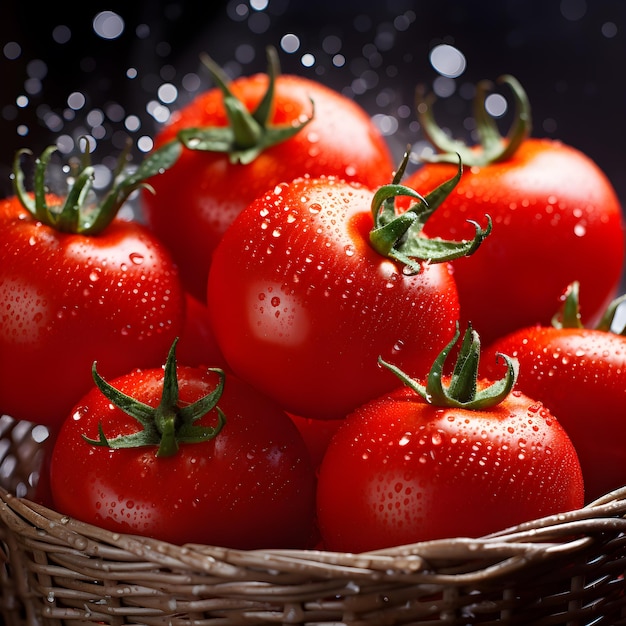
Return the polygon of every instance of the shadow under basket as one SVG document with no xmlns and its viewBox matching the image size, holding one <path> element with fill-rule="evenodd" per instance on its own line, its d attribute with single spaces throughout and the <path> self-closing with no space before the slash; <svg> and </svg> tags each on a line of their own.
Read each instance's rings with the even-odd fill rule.
<svg viewBox="0 0 626 626">
<path fill-rule="evenodd" d="M 116 534 L 72 519 L 23 497 L 34 483 L 41 445 L 36 427 L 4 416 L 0 417 L 0 614 L 5 626 L 108 624 L 220 625 L 225 624 L 345 624 L 355 626 L 397 624 L 516 624 L 611 625 L 626 624 L 626 486 L 579 510 L 526 523 L 483 538 L 458 538 L 418 543 L 362 554 L 353 554 L 311 550 L 265 550 L 243 551 L 203 545 L 178 546 L 139 536 Z"/>
</svg>

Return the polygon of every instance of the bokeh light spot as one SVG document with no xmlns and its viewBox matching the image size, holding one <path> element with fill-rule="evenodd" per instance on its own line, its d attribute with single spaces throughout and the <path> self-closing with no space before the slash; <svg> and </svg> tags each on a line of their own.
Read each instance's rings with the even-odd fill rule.
<svg viewBox="0 0 626 626">
<path fill-rule="evenodd" d="M 102 11 L 95 16 L 93 20 L 93 31 L 101 38 L 110 40 L 118 38 L 124 32 L 124 20 L 116 13 L 112 11 Z"/>
</svg>

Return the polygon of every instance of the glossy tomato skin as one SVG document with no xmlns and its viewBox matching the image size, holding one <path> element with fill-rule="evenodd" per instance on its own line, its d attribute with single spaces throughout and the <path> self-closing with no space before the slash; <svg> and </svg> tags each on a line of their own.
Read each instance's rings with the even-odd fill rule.
<svg viewBox="0 0 626 626">
<path fill-rule="evenodd" d="M 583 319 L 592 322 L 602 313 L 618 289 L 624 260 L 624 235 L 621 206 L 610 183 L 598 167 L 584 154 L 562 143 L 546 139 L 527 139 L 511 159 L 486 166 L 466 168 L 459 184 L 426 224 L 425 232 L 431 236 L 465 238 L 473 236 L 474 228 L 467 220 L 480 220 L 485 213 L 493 218 L 493 231 L 476 254 L 457 260 L 454 267 L 464 323 L 471 322 L 485 344 L 516 329 L 539 323 L 548 325 L 559 304 L 559 298 L 571 281 L 578 280 L 586 297 Z M 404 183 L 424 194 L 454 173 L 455 165 L 427 164 L 405 179 Z"/>
<path fill-rule="evenodd" d="M 389 149 L 383 137 L 364 110 L 351 100 L 317 82 L 299 76 L 283 75 L 276 79 L 274 108 L 272 123 L 278 125 L 301 123 L 313 113 L 311 98 L 314 102 L 314 117 L 303 129 L 290 139 L 265 149 L 254 161 L 246 165 L 230 163 L 228 154 L 184 149 L 177 163 L 167 171 L 150 181 L 156 193 L 147 192 L 142 196 L 144 213 L 148 223 L 170 249 L 179 266 L 184 285 L 198 300 L 205 301 L 206 281 L 212 252 L 223 234 L 239 212 L 253 200 L 275 185 L 306 174 L 312 176 L 333 175 L 375 186 L 390 182 L 394 166 Z M 222 127 L 228 125 L 220 90 L 212 89 L 198 96 L 187 106 L 174 113 L 170 122 L 155 138 L 155 148 L 175 138 L 178 131 L 190 127 Z M 267 88 L 267 75 L 259 74 L 234 80 L 230 85 L 231 90 L 251 111 L 255 108 Z"/>
<path fill-rule="evenodd" d="M 79 398 L 92 387 L 91 364 L 98 359 L 103 376 L 117 376 L 135 366 L 157 367 L 182 328 L 185 302 L 178 272 L 167 250 L 145 226 L 117 218 L 102 234 L 91 236 L 60 233 L 34 219 L 14 197 L 0 201 L 0 401 L 0 410 L 14 417 L 57 428 Z"/>
<path fill-rule="evenodd" d="M 520 364 L 518 388 L 542 401 L 558 419 L 568 433 L 578 452 L 585 481 L 586 499 L 590 501 L 626 484 L 626 449 L 623 444 L 626 437 L 626 422 L 623 417 L 626 404 L 626 387 L 624 376 L 626 369 L 626 338 L 617 334 L 591 329 L 555 328 L 550 326 L 521 329 L 494 342 L 484 353 L 485 372 L 488 376 L 491 369 L 490 363 L 496 352 L 503 352 L 518 359 Z"/>
<path fill-rule="evenodd" d="M 289 416 L 297 427 L 304 440 L 310 455 L 313 464 L 316 469 L 319 467 L 324 456 L 329 443 L 333 436 L 340 426 L 343 420 L 339 419 L 333 420 L 327 420 L 308 418 L 304 418 L 289 413 Z"/>
<path fill-rule="evenodd" d="M 66 514 L 115 532 L 137 533 L 177 544 L 193 542 L 244 549 L 278 547 L 305 547 L 312 536 L 315 478 L 305 445 L 289 417 L 267 399 L 234 377 L 228 376 L 218 405 L 226 415 L 226 423 L 215 438 L 201 443 L 180 444 L 179 452 L 170 458 L 156 457 L 156 447 L 112 450 L 90 444 L 82 436 L 97 440 L 99 422 L 108 438 L 137 431 L 139 425 L 119 409 L 113 408 L 98 389 L 91 390 L 77 405 L 61 430 L 54 449 L 51 467 L 51 489 L 56 508 Z M 164 373 L 160 370 L 135 371 L 111 382 L 115 387 L 152 406 L 158 406 Z M 203 369 L 178 366 L 180 403 L 190 403 L 213 390 L 218 382 L 217 374 Z M 217 425 L 217 414 L 214 408 L 196 424 L 211 426 Z"/>
<path fill-rule="evenodd" d="M 396 386 L 394 375 L 378 366 L 378 356 L 389 359 L 407 371 L 425 372 L 453 335 L 459 312 L 457 296 L 450 268 L 445 264 L 424 265 L 418 274 L 406 275 L 401 265 L 377 253 L 369 243 L 372 190 L 357 184 L 326 177 L 317 179 L 303 178 L 276 187 L 255 201 L 239 215 L 215 251 L 208 282 L 208 305 L 214 331 L 223 355 L 235 373 L 277 401 L 288 412 L 307 418 L 342 418 L 360 404 Z"/>
<path fill-rule="evenodd" d="M 178 362 L 184 365 L 197 367 L 198 366 L 218 367 L 223 369 L 228 366 L 219 348 L 211 325 L 207 306 L 186 292 L 185 297 L 185 320 L 176 349 Z"/>
<path fill-rule="evenodd" d="M 402 388 L 361 407 L 348 417 L 331 441 L 321 465 L 318 481 L 318 521 L 324 545 L 327 549 L 357 552 L 434 539 L 462 536 L 476 537 L 546 515 L 579 508 L 583 501 L 583 484 L 578 460 L 573 445 L 559 424 L 541 404 L 515 391 L 501 404 L 486 410 L 432 407 L 407 388 Z"/>
</svg>

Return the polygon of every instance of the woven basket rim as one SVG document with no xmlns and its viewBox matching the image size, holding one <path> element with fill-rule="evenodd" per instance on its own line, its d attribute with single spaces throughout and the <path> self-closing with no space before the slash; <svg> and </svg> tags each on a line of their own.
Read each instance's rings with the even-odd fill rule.
<svg viewBox="0 0 626 626">
<path fill-rule="evenodd" d="M 359 554 L 310 549 L 266 549 L 242 550 L 199 544 L 176 545 L 139 535 L 116 533 L 75 519 L 0 488 L 0 617 L 7 626 L 57 626 L 75 623 L 134 624 L 184 626 L 213 623 L 225 624 L 274 623 L 375 625 L 390 624 L 444 623 L 467 626 L 475 624 L 620 624 L 626 616 L 626 486 L 580 509 L 534 520 L 479 538 L 460 537 L 422 542 Z"/>
<path fill-rule="evenodd" d="M 339 552 L 320 549 L 237 549 L 211 545 L 189 544 L 178 545 L 140 535 L 113 532 L 68 516 L 23 497 L 19 497 L 0 486 L 0 519 L 12 532 L 23 532 L 25 526 L 31 526 L 62 542 L 66 541 L 78 550 L 87 549 L 90 542 L 103 543 L 141 554 L 148 550 L 158 559 L 159 555 L 197 567 L 204 560 L 209 562 L 215 559 L 265 568 L 279 564 L 288 568 L 290 562 L 307 562 L 332 569 L 337 575 L 354 575 L 354 569 L 411 572 L 428 571 L 428 563 L 469 559 L 477 561 L 484 559 L 498 563 L 498 573 L 522 567 L 524 563 L 548 553 L 575 551 L 589 543 L 595 535 L 610 532 L 626 533 L 626 485 L 579 509 L 539 518 L 477 538 L 459 537 L 431 540 L 360 553 Z"/>
</svg>

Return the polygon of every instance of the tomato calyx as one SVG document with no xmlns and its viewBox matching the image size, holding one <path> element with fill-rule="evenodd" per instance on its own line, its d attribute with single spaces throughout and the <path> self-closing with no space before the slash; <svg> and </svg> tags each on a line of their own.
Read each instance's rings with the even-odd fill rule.
<svg viewBox="0 0 626 626">
<path fill-rule="evenodd" d="M 448 386 L 444 385 L 444 369 L 449 353 L 460 338 L 460 332 L 458 324 L 453 338 L 437 357 L 427 377 L 426 385 L 421 384 L 398 368 L 379 357 L 379 363 L 393 373 L 408 387 L 430 404 L 436 406 L 469 409 L 484 409 L 497 405 L 509 395 L 517 381 L 519 366 L 517 359 L 501 353 L 496 356 L 504 360 L 507 368 L 505 375 L 499 380 L 479 389 L 478 384 L 478 368 L 480 357 L 480 339 L 478 334 L 470 325 L 466 330 Z"/>
<path fill-rule="evenodd" d="M 274 104 L 274 95 L 276 78 L 280 73 L 278 57 L 275 49 L 271 46 L 266 49 L 268 64 L 267 72 L 269 80 L 266 92 L 254 111 L 250 112 L 241 100 L 234 95 L 228 86 L 229 78 L 214 60 L 209 55 L 203 54 L 201 58 L 221 92 L 229 123 L 227 127 L 188 128 L 181 130 L 178 135 L 179 140 L 189 149 L 201 151 L 221 152 L 228 153 L 231 163 L 248 164 L 258 157 L 265 149 L 289 139 L 297 134 L 314 118 L 314 104 L 311 100 L 312 114 L 300 123 L 285 125 L 273 125 L 269 123 Z"/>
<path fill-rule="evenodd" d="M 486 106 L 487 93 L 493 88 L 493 82 L 486 80 L 477 83 L 474 101 L 474 116 L 479 142 L 479 146 L 470 146 L 460 140 L 452 138 L 435 122 L 432 109 L 436 97 L 432 94 L 425 95 L 424 86 L 418 86 L 416 93 L 417 114 L 426 137 L 440 153 L 432 156 L 424 156 L 423 159 L 429 162 L 454 163 L 456 154 L 460 154 L 466 166 L 483 166 L 493 163 L 505 161 L 512 157 L 522 143 L 530 136 L 532 127 L 530 104 L 526 93 L 517 79 L 510 75 L 503 75 L 496 81 L 510 87 L 515 104 L 514 121 L 506 136 L 502 136 L 494 119 L 488 112 Z"/>
<path fill-rule="evenodd" d="M 563 302 L 562 306 L 552 318 L 552 326 L 559 329 L 580 328 L 584 328 L 581 317 L 579 301 L 579 281 L 573 281 L 566 290 L 562 298 Z M 626 302 L 626 293 L 611 301 L 598 323 L 593 329 L 606 332 L 614 332 L 619 335 L 626 336 L 626 323 L 621 330 L 614 330 L 616 313 L 620 306 Z"/>
<path fill-rule="evenodd" d="M 415 259 L 432 263 L 441 263 L 473 254 L 492 231 L 492 219 L 487 215 L 487 228 L 482 228 L 476 221 L 468 220 L 476 229 L 473 239 L 456 241 L 420 236 L 426 222 L 459 182 L 463 169 L 461 157 L 457 155 L 458 168 L 456 174 L 433 190 L 424 197 L 415 190 L 400 184 L 409 159 L 409 151 L 407 150 L 391 184 L 382 186 L 375 192 L 371 206 L 374 226 L 370 233 L 370 243 L 376 251 L 405 265 L 408 273 L 419 273 L 421 266 Z M 397 213 L 394 201 L 397 196 L 407 196 L 418 200 L 415 204 L 401 214 Z"/>
<path fill-rule="evenodd" d="M 215 438 L 222 428 L 226 421 L 225 415 L 217 405 L 223 391 L 225 373 L 217 367 L 208 370 L 219 374 L 219 382 L 215 389 L 191 404 L 180 406 L 175 351 L 177 340 L 175 340 L 169 352 L 165 366 L 161 401 L 156 409 L 120 391 L 111 385 L 98 374 L 96 361 L 92 367 L 92 373 L 95 384 L 112 404 L 139 422 L 144 429 L 129 435 L 121 435 L 108 440 L 101 422 L 98 426 L 99 435 L 98 439 L 83 438 L 90 444 L 114 449 L 158 446 L 156 457 L 168 457 L 176 454 L 181 443 L 200 443 Z M 213 427 L 195 425 L 195 422 L 214 408 L 218 415 L 218 424 Z"/>
<path fill-rule="evenodd" d="M 90 161 L 88 141 L 84 136 L 84 148 L 80 162 L 74 165 L 68 178 L 68 191 L 60 205 L 49 204 L 46 195 L 46 172 L 52 155 L 58 148 L 54 145 L 47 147 L 35 161 L 33 194 L 29 194 L 26 190 L 24 182 L 24 172 L 21 166 L 21 156 L 33 154 L 29 149 L 21 149 L 16 153 L 13 164 L 13 186 L 16 197 L 36 220 L 61 232 L 85 235 L 97 235 L 108 227 L 130 195 L 140 187 L 150 187 L 143 181 L 162 172 L 172 166 L 182 151 L 182 146 L 177 142 L 170 142 L 152 153 L 132 172 L 126 175 L 122 174 L 130 148 L 130 143 L 119 157 L 117 165 L 112 177 L 113 183 L 99 203 L 93 192 L 93 185 L 95 178 L 95 170 Z"/>
</svg>

